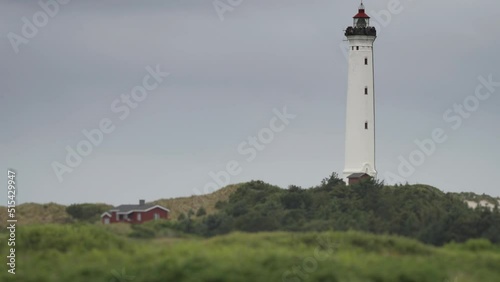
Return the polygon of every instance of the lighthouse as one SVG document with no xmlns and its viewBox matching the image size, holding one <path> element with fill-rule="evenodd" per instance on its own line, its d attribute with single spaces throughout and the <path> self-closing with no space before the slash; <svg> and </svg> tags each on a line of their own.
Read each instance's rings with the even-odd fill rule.
<svg viewBox="0 0 500 282">
<path fill-rule="evenodd" d="M 353 25 L 348 27 L 345 32 L 349 44 L 348 67 L 347 102 L 346 115 L 345 154 L 345 164 L 343 174 L 344 181 L 348 184 L 348 177 L 354 175 L 360 176 L 366 174 L 375 178 L 377 173 L 375 166 L 375 108 L 373 44 L 376 38 L 376 29 L 370 26 L 370 18 L 365 12 L 363 2 L 361 2 L 358 12 L 353 18 Z"/>
</svg>

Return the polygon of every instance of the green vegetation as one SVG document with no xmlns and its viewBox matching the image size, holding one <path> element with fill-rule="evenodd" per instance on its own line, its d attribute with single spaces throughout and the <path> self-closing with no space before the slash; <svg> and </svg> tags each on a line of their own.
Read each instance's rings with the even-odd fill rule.
<svg viewBox="0 0 500 282">
<path fill-rule="evenodd" d="M 94 222 L 99 220 L 101 214 L 108 210 L 112 208 L 112 206 L 104 204 L 97 204 L 86 203 L 82 204 L 73 204 L 67 207 L 66 211 L 74 220 L 88 222 Z"/>
<path fill-rule="evenodd" d="M 179 218 L 179 223 L 174 227 L 183 232 L 206 236 L 225 234 L 232 231 L 258 232 L 265 231 L 337 231 L 356 230 L 379 234 L 394 234 L 414 238 L 428 244 L 441 245 L 450 242 L 463 242 L 469 239 L 484 238 L 494 243 L 500 243 L 500 214 L 497 207 L 492 210 L 485 208 L 470 209 L 457 194 L 444 193 L 433 187 L 424 185 L 408 185 L 386 186 L 373 180 L 363 182 L 357 185 L 347 186 L 334 174 L 329 178 L 324 179 L 320 185 L 306 190 L 294 185 L 285 190 L 258 180 L 243 184 L 223 203 L 218 203 L 219 211 L 207 216 L 200 220 L 193 220 L 190 216 Z"/>
<path fill-rule="evenodd" d="M 200 282 L 207 281 L 284 281 L 288 282 L 311 281 L 339 281 L 362 282 L 373 281 L 396 282 L 466 282 L 470 281 L 495 282 L 500 280 L 500 249 L 485 240 L 474 240 L 461 244 L 455 243 L 439 248 L 422 244 L 415 240 L 385 235 L 374 235 L 352 231 L 346 232 L 313 232 L 303 233 L 283 232 L 247 234 L 243 233 L 234 233 L 209 239 L 183 238 L 170 238 L 167 233 L 163 239 L 147 240 L 130 239 L 113 233 L 103 226 L 68 224 L 62 225 L 27 226 L 18 230 L 16 275 L 1 271 L 0 281 L 46 282 L 69 281 L 77 282 L 98 281 L 131 281 L 135 282 L 192 281 Z M 1 244 L 0 253 L 6 253 L 6 244 Z"/>
<path fill-rule="evenodd" d="M 204 207 L 200 207 L 196 213 L 197 218 L 198 217 L 206 215 L 206 209 L 205 211 Z"/>
<path fill-rule="evenodd" d="M 0 274 L 0 281 L 66 281 L 150 282 L 161 281 L 259 281 L 412 282 L 436 282 L 500 281 L 500 212 L 495 198 L 467 193 L 445 193 L 428 185 L 402 185 L 390 186 L 371 180 L 348 187 L 334 174 L 322 180 L 320 185 L 306 189 L 293 185 L 286 189 L 256 181 L 230 186 L 208 195 L 156 201 L 171 210 L 170 220 L 151 221 L 139 225 L 123 224 L 102 225 L 98 221 L 99 215 L 111 207 L 103 204 L 76 204 L 66 207 L 55 204 L 23 204 L 18 207 L 19 223 L 16 240 L 16 276 L 5 271 Z M 493 209 L 482 207 L 470 210 L 464 200 L 489 200 L 495 204 Z M 0 241 L 6 242 L 8 234 L 4 227 L 0 232 Z M 0 244 L 0 250 L 4 255 L 9 253 L 7 244 Z M 0 217 L 5 220 L 6 216 L 0 209 Z"/>
</svg>

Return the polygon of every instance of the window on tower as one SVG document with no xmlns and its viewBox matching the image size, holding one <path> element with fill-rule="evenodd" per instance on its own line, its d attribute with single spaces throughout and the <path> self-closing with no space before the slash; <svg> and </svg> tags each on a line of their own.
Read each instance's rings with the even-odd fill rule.
<svg viewBox="0 0 500 282">
<path fill-rule="evenodd" d="M 356 46 L 356 50 L 359 50 L 359 46 Z"/>
<path fill-rule="evenodd" d="M 368 122 L 365 122 L 365 129 L 368 129 Z"/>
<path fill-rule="evenodd" d="M 368 58 L 365 58 L 365 65 L 368 65 Z"/>
<path fill-rule="evenodd" d="M 369 88 L 365 87 L 364 92 L 365 95 L 368 95 L 368 89 Z"/>
</svg>

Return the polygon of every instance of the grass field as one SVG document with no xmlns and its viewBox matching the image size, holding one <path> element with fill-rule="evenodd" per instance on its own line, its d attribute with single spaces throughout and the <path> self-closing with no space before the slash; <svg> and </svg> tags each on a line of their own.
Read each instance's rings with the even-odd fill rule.
<svg viewBox="0 0 500 282">
<path fill-rule="evenodd" d="M 375 235 L 356 232 L 294 233 L 281 232 L 248 234 L 237 233 L 205 239 L 197 238 L 172 238 L 166 237 L 147 240 L 130 239 L 119 234 L 124 230 L 105 229 L 101 226 L 89 225 L 33 225 L 18 229 L 16 241 L 16 275 L 9 274 L 5 265 L 0 277 L 0 281 L 52 282 L 57 281 L 146 281 L 150 282 L 161 281 L 294 281 L 372 281 L 431 282 L 500 281 L 500 248 L 483 240 L 472 240 L 462 244 L 450 244 L 440 248 L 425 245 L 414 240 L 398 237 Z M 8 255 L 5 231 L 2 235 L 1 253 Z"/>
</svg>

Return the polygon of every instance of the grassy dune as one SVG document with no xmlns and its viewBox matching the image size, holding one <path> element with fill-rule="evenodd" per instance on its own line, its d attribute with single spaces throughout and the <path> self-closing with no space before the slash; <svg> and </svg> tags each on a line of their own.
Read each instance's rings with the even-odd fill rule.
<svg viewBox="0 0 500 282">
<path fill-rule="evenodd" d="M 236 184 L 234 185 L 230 185 L 209 194 L 186 197 L 165 199 L 161 199 L 153 202 L 156 204 L 158 204 L 168 208 L 171 212 L 170 214 L 170 218 L 175 220 L 181 213 L 187 214 L 191 210 L 195 213 L 201 206 L 206 210 L 207 214 L 211 214 L 216 211 L 215 206 L 218 201 L 227 201 L 229 197 L 242 184 Z"/>
<path fill-rule="evenodd" d="M 100 226 L 84 225 L 46 225 L 22 227 L 18 230 L 16 275 L 12 275 L 3 270 L 0 274 L 0 281 L 50 282 L 61 281 L 149 281 L 208 281 L 338 281 L 431 282 L 500 281 L 500 248 L 482 240 L 475 240 L 462 244 L 450 244 L 440 248 L 425 245 L 416 241 L 400 237 L 376 235 L 354 232 L 294 233 L 281 232 L 248 234 L 234 233 L 209 239 L 185 238 L 163 238 L 151 240 L 135 240 L 126 238 Z M 1 254 L 7 253 L 6 244 L 0 244 Z M 7 234 L 1 233 L 3 243 Z"/>
<path fill-rule="evenodd" d="M 53 223 L 64 223 L 70 220 L 70 215 L 65 212 L 66 206 L 54 203 L 43 204 L 31 203 L 24 203 L 16 207 L 16 216 L 18 221 L 20 225 L 38 224 Z M 3 227 L 7 217 L 7 207 L 0 207 L 0 221 Z"/>
</svg>

